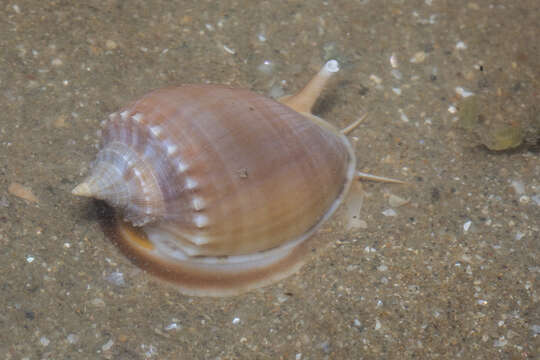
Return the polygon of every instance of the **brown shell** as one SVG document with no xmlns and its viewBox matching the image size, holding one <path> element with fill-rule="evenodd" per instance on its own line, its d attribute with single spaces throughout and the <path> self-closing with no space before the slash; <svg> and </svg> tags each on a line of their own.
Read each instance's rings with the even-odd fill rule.
<svg viewBox="0 0 540 360">
<path fill-rule="evenodd" d="M 148 241 L 155 257 L 163 257 L 168 262 L 194 261 L 209 271 L 227 271 L 217 267 L 233 263 L 245 266 L 266 261 L 268 255 L 290 250 L 305 240 L 338 207 L 354 176 L 355 159 L 348 140 L 335 128 L 311 114 L 302 114 L 281 103 L 246 90 L 214 85 L 187 85 L 153 91 L 111 116 L 104 126 L 102 147 L 90 175 L 84 182 L 84 194 L 104 200 L 120 210 L 126 220 L 143 228 L 129 230 L 124 223 L 121 236 L 136 232 Z M 269 258 L 284 258 L 282 253 Z"/>
</svg>

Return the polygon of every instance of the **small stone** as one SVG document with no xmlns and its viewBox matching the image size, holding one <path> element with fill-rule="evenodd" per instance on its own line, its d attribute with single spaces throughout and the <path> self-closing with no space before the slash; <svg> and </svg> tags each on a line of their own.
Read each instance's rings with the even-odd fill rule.
<svg viewBox="0 0 540 360">
<path fill-rule="evenodd" d="M 391 207 L 399 207 L 404 205 L 408 203 L 410 201 L 407 199 L 405 199 L 395 195 L 391 194 L 389 197 L 389 200 L 388 200 Z"/>
<path fill-rule="evenodd" d="M 350 219 L 347 225 L 347 230 L 360 229 L 367 229 L 368 226 L 366 221 L 365 221 L 361 219 L 354 218 Z"/>
<path fill-rule="evenodd" d="M 177 322 L 173 322 L 171 323 L 165 327 L 165 330 L 168 331 L 181 329 L 181 327 Z"/>
<path fill-rule="evenodd" d="M 66 116 L 64 115 L 59 115 L 53 122 L 53 126 L 56 128 L 64 128 L 67 126 L 66 121 Z"/>
<path fill-rule="evenodd" d="M 283 303 L 287 301 L 289 298 L 289 296 L 285 294 L 281 293 L 282 294 L 278 294 L 276 297 L 279 303 Z"/>
<path fill-rule="evenodd" d="M 468 48 L 467 47 L 466 43 L 462 41 L 458 41 L 456 44 L 456 49 L 460 50 L 464 50 Z"/>
<path fill-rule="evenodd" d="M 262 62 L 257 68 L 258 71 L 266 75 L 271 75 L 274 70 L 274 63 L 268 60 L 266 60 Z"/>
<path fill-rule="evenodd" d="M 383 211 L 382 212 L 382 213 L 384 216 L 391 217 L 397 216 L 397 214 L 395 210 L 391 209 L 387 209 Z"/>
<path fill-rule="evenodd" d="M 108 339 L 110 340 L 103 345 L 102 346 L 102 351 L 106 351 L 110 350 L 114 343 L 112 339 Z"/>
<path fill-rule="evenodd" d="M 528 204 L 530 201 L 530 197 L 525 195 L 524 195 L 519 198 L 519 202 L 522 204 Z"/>
<path fill-rule="evenodd" d="M 77 335 L 73 334 L 69 334 L 67 337 L 67 341 L 71 344 L 74 344 L 78 342 L 79 341 L 79 337 Z"/>
<path fill-rule="evenodd" d="M 426 57 L 426 53 L 422 51 L 415 53 L 411 59 L 410 60 L 411 63 L 421 63 L 425 61 Z"/>
<path fill-rule="evenodd" d="M 112 50 L 116 49 L 118 45 L 117 44 L 115 41 L 109 39 L 108 41 L 107 39 L 105 45 L 107 49 Z"/>
<path fill-rule="evenodd" d="M 497 347 L 502 347 L 506 345 L 507 345 L 508 341 L 506 340 L 504 336 L 501 336 L 500 338 L 494 341 L 494 346 Z"/>
<path fill-rule="evenodd" d="M 34 195 L 29 187 L 26 187 L 18 183 L 14 182 L 9 185 L 8 190 L 9 193 L 15 196 L 31 202 L 39 202 L 38 198 Z"/>
<path fill-rule="evenodd" d="M 101 307 L 105 306 L 105 302 L 101 299 L 100 298 L 96 298 L 92 300 L 91 299 L 90 303 L 95 306 Z"/>
<path fill-rule="evenodd" d="M 9 207 L 10 204 L 8 199 L 6 198 L 8 197 L 2 196 L 0 199 L 0 207 Z"/>
<path fill-rule="evenodd" d="M 524 183 L 520 180 L 514 180 L 511 182 L 511 186 L 516 194 L 521 195 L 525 193 L 525 188 Z"/>
<path fill-rule="evenodd" d="M 124 286 L 125 284 L 123 273 L 114 271 L 116 272 L 113 272 L 106 277 L 106 280 L 115 285 L 120 286 Z"/>
</svg>

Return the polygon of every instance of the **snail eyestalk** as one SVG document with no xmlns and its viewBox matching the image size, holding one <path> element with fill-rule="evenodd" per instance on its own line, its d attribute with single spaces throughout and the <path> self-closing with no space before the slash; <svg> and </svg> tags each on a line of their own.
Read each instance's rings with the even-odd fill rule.
<svg viewBox="0 0 540 360">
<path fill-rule="evenodd" d="M 323 67 L 309 82 L 300 92 L 294 95 L 281 98 L 280 101 L 291 108 L 300 113 L 311 113 L 311 110 L 315 102 L 321 93 L 328 81 L 335 73 L 339 71 L 339 64 L 337 60 L 329 60 Z"/>
</svg>

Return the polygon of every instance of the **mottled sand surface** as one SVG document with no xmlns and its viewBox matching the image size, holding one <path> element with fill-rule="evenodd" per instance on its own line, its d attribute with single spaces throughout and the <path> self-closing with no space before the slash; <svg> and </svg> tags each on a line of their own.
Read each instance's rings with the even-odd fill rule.
<svg viewBox="0 0 540 360">
<path fill-rule="evenodd" d="M 540 126 L 540 4 L 537 0 L 297 1 L 83 1 L 3 0 L 0 9 L 0 359 L 528 359 L 540 358 L 540 158 L 537 131 Z M 370 115 L 350 136 L 363 171 L 410 181 L 410 186 L 363 183 L 363 207 L 352 223 L 346 211 L 339 211 L 312 240 L 313 258 L 299 273 L 275 285 L 232 298 L 200 298 L 184 296 L 138 269 L 103 235 L 93 201 L 73 197 L 69 192 L 84 176 L 97 151 L 99 122 L 119 107 L 154 88 L 181 83 L 220 83 L 249 88 L 272 97 L 295 92 L 305 84 L 326 60 L 336 58 L 343 66 L 319 103 L 315 112 L 340 128 L 367 111 Z M 522 146 L 499 152 L 487 150 L 492 129 L 504 129 L 494 135 L 497 141 L 511 128 L 523 135 Z M 463 129 L 459 120 L 465 99 L 479 99 L 473 126 Z"/>
</svg>

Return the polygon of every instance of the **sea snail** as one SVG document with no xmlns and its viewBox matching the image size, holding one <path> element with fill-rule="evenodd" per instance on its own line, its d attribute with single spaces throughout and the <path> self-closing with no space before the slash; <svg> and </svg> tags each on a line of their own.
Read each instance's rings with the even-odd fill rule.
<svg viewBox="0 0 540 360">
<path fill-rule="evenodd" d="M 187 85 L 156 90 L 114 113 L 103 124 L 101 148 L 87 178 L 73 190 L 73 194 L 101 199 L 117 210 L 112 226 L 116 241 L 132 260 L 148 272 L 178 285 L 181 292 L 191 295 L 210 296 L 234 295 L 275 282 L 297 271 L 306 259 L 308 238 L 334 213 L 346 195 L 353 180 L 357 175 L 355 154 L 345 135 L 329 123 L 310 113 L 311 108 L 327 81 L 339 68 L 337 61 L 331 59 L 299 94 L 275 101 L 247 90 L 215 85 Z"/>
</svg>

